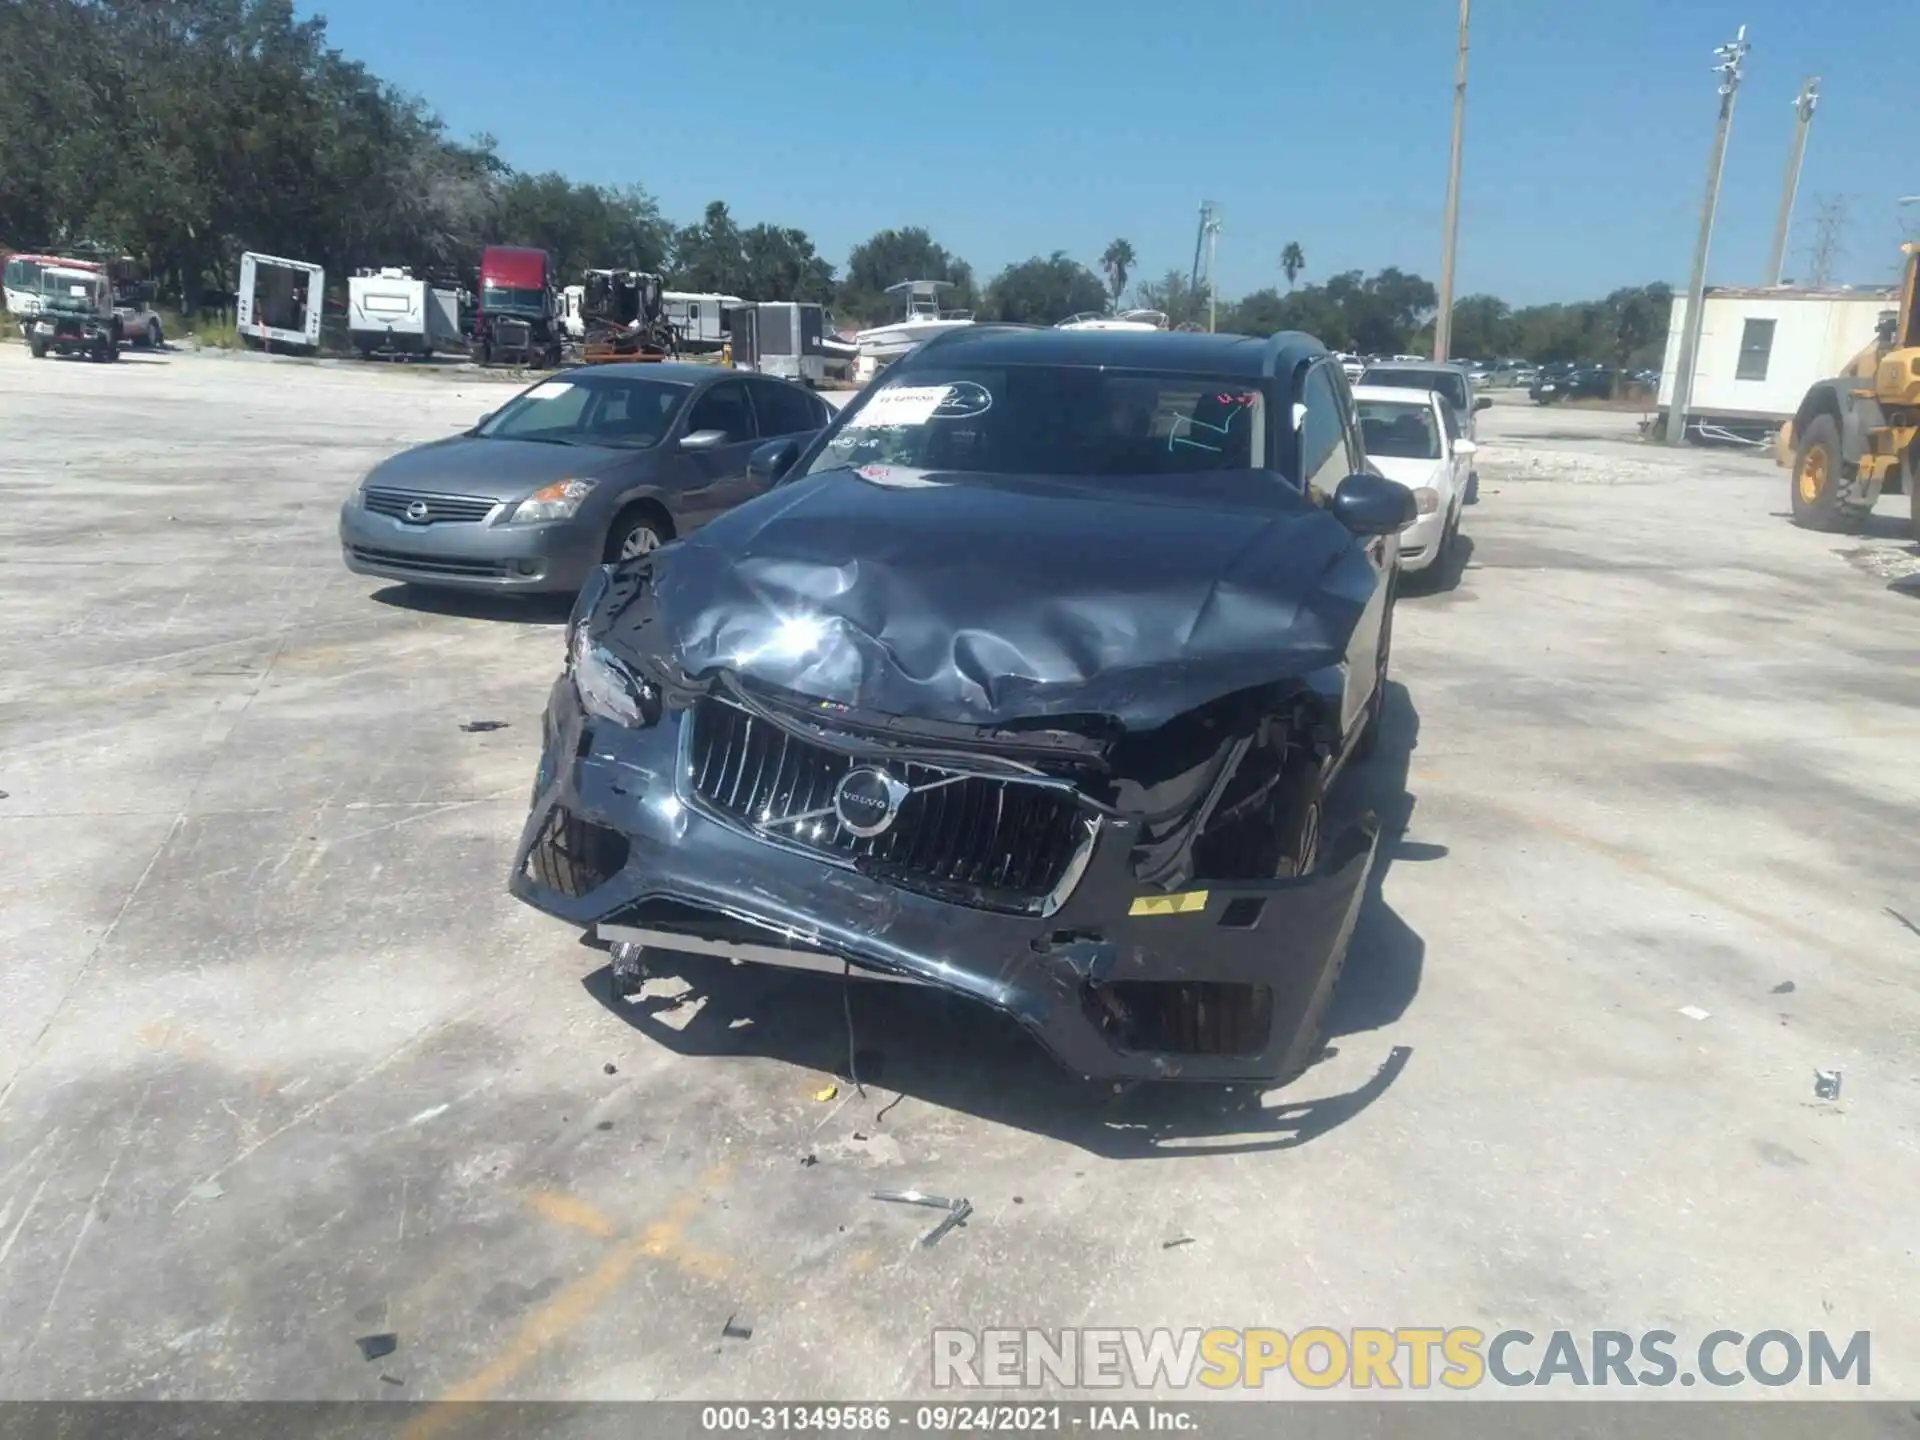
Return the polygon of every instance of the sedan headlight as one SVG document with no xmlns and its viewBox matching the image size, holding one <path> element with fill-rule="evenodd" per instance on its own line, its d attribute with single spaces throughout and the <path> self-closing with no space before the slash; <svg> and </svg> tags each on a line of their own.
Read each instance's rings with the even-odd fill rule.
<svg viewBox="0 0 1920 1440">
<path fill-rule="evenodd" d="M 536 523 L 568 519 L 575 515 L 593 488 L 593 481 L 584 479 L 569 479 L 546 486 L 518 502 L 508 523 Z"/>
<path fill-rule="evenodd" d="M 589 638 L 585 624 L 576 627 L 571 646 L 569 667 L 580 702 L 589 713 L 632 728 L 642 728 L 656 724 L 661 714 L 660 694 L 654 685 L 633 675 L 625 664 Z"/>
<path fill-rule="evenodd" d="M 1413 490 L 1419 514 L 1424 516 L 1436 512 L 1439 502 L 1439 492 L 1431 487 L 1418 487 Z"/>
</svg>

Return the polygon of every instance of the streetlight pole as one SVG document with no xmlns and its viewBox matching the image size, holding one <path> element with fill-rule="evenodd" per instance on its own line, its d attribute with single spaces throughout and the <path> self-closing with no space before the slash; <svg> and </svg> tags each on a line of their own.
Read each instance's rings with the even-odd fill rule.
<svg viewBox="0 0 1920 1440">
<path fill-rule="evenodd" d="M 1459 207 L 1459 199 L 1468 59 L 1468 35 L 1470 0 L 1460 0 L 1457 67 L 1454 97 L 1452 140 L 1441 270 L 1441 278 L 1434 338 L 1434 360 L 1439 363 L 1448 359 L 1450 348 Z"/>
<path fill-rule="evenodd" d="M 1796 128 L 1788 162 L 1780 211 L 1777 221 L 1772 251 L 1767 272 L 1767 284 L 1779 285 L 1783 282 L 1787 242 L 1802 169 L 1810 124 L 1819 98 L 1819 77 L 1812 77 L 1804 83 L 1796 103 Z"/>
<path fill-rule="evenodd" d="M 1677 447 L 1685 443 L 1687 409 L 1690 402 L 1699 337 L 1701 332 L 1707 262 L 1721 184 L 1724 157 L 1737 91 L 1743 75 L 1742 65 L 1749 50 L 1744 24 L 1733 42 L 1716 47 L 1717 63 L 1713 70 L 1721 76 L 1719 116 L 1709 160 L 1708 179 L 1695 253 L 1667 423 L 1667 445 Z"/>
</svg>

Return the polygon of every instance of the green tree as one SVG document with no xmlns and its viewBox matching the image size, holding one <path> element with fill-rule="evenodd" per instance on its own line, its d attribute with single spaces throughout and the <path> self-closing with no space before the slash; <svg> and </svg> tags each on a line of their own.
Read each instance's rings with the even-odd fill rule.
<svg viewBox="0 0 1920 1440">
<path fill-rule="evenodd" d="M 889 286 L 911 280 L 946 281 L 953 287 L 941 300 L 946 308 L 971 309 L 978 303 L 971 268 L 932 239 L 923 227 L 882 230 L 852 249 L 836 303 L 836 314 L 844 320 L 876 322 L 891 318 L 898 305 L 884 293 Z"/>
<path fill-rule="evenodd" d="M 829 305 L 834 297 L 833 267 L 816 254 L 811 240 L 804 230 L 778 227 L 762 223 L 749 228 L 741 237 L 745 288 L 739 292 L 745 298 L 765 300 L 795 300 Z"/>
<path fill-rule="evenodd" d="M 1017 323 L 1051 325 L 1080 312 L 1103 310 L 1107 292 L 1098 276 L 1062 251 L 1055 251 L 1048 258 L 1037 257 L 1005 267 L 988 287 L 984 306 L 990 318 Z"/>
<path fill-rule="evenodd" d="M 1450 344 L 1451 354 L 1488 360 L 1510 354 L 1513 339 L 1512 312 L 1507 303 L 1490 294 L 1477 294 L 1461 298 L 1454 306 Z"/>
<path fill-rule="evenodd" d="M 1289 290 L 1293 289 L 1297 276 L 1305 269 L 1306 261 L 1303 250 L 1297 241 L 1289 241 L 1282 251 L 1280 265 L 1285 277 Z"/>
<path fill-rule="evenodd" d="M 1206 325 L 1209 291 L 1206 285 L 1192 287 L 1188 273 L 1170 269 L 1157 281 L 1142 281 L 1136 288 L 1136 299 L 1143 308 L 1160 311 L 1168 316 L 1169 324 L 1175 328 L 1185 325 Z"/>
<path fill-rule="evenodd" d="M 724 201 L 709 201 L 700 223 L 681 228 L 674 237 L 670 274 L 673 288 L 692 292 L 730 294 L 753 299 L 761 298 L 748 293 L 749 276 L 743 236 Z"/>
<path fill-rule="evenodd" d="M 1130 242 L 1124 238 L 1117 238 L 1109 243 L 1101 258 L 1101 266 L 1106 278 L 1111 307 L 1117 310 L 1133 268 L 1137 262 L 1136 254 Z"/>
</svg>

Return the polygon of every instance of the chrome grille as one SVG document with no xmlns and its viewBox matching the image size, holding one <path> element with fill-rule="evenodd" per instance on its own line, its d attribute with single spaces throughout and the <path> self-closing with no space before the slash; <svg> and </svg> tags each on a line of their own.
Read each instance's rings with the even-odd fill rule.
<svg viewBox="0 0 1920 1440">
<path fill-rule="evenodd" d="M 688 782 L 695 796 L 714 812 L 757 833 L 840 860 L 906 888 L 941 894 L 989 909 L 1033 911 L 1063 883 L 1091 834 L 1084 815 L 1071 790 L 1026 780 L 966 775 L 924 764 L 889 760 L 884 768 L 914 790 L 901 802 L 892 827 L 877 836 L 861 837 L 845 829 L 831 810 L 836 785 L 861 759 L 799 738 L 730 704 L 703 699 L 689 715 Z M 800 822 L 791 818 L 816 809 L 826 813 Z"/>
<path fill-rule="evenodd" d="M 368 511 L 412 524 L 427 525 L 442 523 L 474 523 L 485 519 L 500 502 L 487 498 L 436 495 L 369 487 L 365 492 L 364 505 Z M 409 514 L 409 509 L 416 505 L 426 506 L 424 515 Z"/>
<path fill-rule="evenodd" d="M 507 350 L 525 349 L 529 346 L 531 338 L 531 327 L 527 321 L 510 319 L 495 320 L 493 336 L 495 347 Z"/>
<path fill-rule="evenodd" d="M 409 571 L 431 576 L 453 576 L 486 579 L 507 579 L 514 575 L 512 562 L 404 553 L 354 544 L 347 547 L 353 558 L 367 564 L 390 570 Z"/>
</svg>

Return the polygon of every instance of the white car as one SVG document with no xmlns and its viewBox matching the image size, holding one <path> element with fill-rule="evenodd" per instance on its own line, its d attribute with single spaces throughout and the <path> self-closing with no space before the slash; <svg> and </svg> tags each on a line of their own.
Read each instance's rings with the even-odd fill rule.
<svg viewBox="0 0 1920 1440">
<path fill-rule="evenodd" d="M 1457 417 L 1449 405 L 1435 393 L 1393 387 L 1364 385 L 1353 388 L 1355 415 L 1368 460 L 1377 471 L 1414 491 L 1419 516 L 1400 533 L 1400 567 L 1404 572 L 1443 571 L 1459 533 L 1462 512 L 1467 502 L 1477 445 L 1460 433 Z"/>
</svg>

